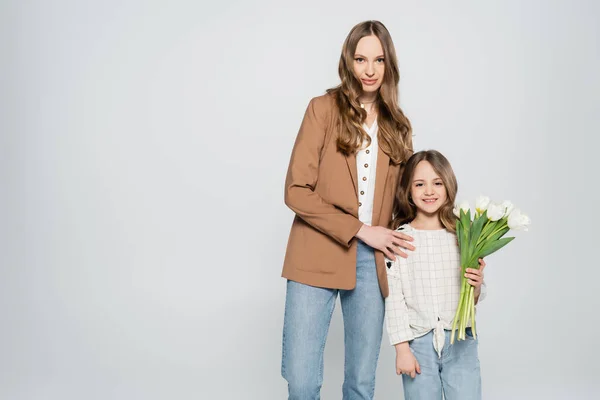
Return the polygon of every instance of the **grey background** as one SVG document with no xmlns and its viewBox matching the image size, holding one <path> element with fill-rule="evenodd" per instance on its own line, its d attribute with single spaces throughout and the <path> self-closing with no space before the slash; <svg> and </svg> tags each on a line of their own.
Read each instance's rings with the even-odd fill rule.
<svg viewBox="0 0 600 400">
<path fill-rule="evenodd" d="M 0 388 L 1 399 L 285 399 L 287 386 L 280 376 L 280 352 L 285 286 L 280 274 L 292 213 L 283 205 L 283 183 L 292 145 L 308 100 L 337 83 L 337 62 L 344 38 L 355 22 L 379 18 L 390 30 L 398 52 L 401 72 L 401 104 L 414 125 L 415 149 L 436 148 L 449 157 L 460 182 L 459 198 L 473 200 L 480 192 L 498 200 L 510 199 L 531 216 L 533 227 L 503 251 L 489 257 L 486 275 L 490 294 L 479 310 L 480 355 L 485 399 L 594 399 L 598 355 L 597 167 L 591 167 L 600 126 L 599 2 L 590 1 L 360 1 L 328 2 L 307 0 L 291 4 L 273 1 L 31 1 L 3 0 L 0 6 Z M 337 307 L 325 353 L 324 399 L 340 398 L 343 369 L 342 321 Z M 384 336 L 377 379 L 377 399 L 402 399 L 401 383 L 394 373 L 394 353 Z"/>
</svg>

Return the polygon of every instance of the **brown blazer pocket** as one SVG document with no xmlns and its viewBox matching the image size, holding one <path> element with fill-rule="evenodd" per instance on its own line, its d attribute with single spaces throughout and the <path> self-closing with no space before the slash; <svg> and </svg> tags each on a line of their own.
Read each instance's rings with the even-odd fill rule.
<svg viewBox="0 0 600 400">
<path fill-rule="evenodd" d="M 336 273 L 338 266 L 333 260 L 332 253 L 336 247 L 340 246 L 335 240 L 309 226 L 305 225 L 299 232 L 302 239 L 300 248 L 302 255 L 296 265 L 297 269 L 309 272 L 322 273 Z"/>
</svg>

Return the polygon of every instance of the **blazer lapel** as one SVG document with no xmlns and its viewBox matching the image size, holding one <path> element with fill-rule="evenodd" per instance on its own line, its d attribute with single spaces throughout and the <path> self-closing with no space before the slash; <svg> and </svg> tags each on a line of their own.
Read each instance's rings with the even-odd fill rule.
<svg viewBox="0 0 600 400">
<path fill-rule="evenodd" d="M 378 151 L 377 162 L 375 189 L 373 204 L 372 226 L 379 225 L 379 219 L 385 190 L 385 186 L 387 178 L 389 167 L 389 156 L 379 147 Z"/>
</svg>

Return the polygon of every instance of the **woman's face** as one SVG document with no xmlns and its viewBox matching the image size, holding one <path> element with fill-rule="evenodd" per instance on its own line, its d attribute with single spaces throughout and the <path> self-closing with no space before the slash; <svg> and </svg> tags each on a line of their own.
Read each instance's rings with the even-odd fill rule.
<svg viewBox="0 0 600 400">
<path fill-rule="evenodd" d="M 384 52 L 380 41 L 375 35 L 370 36 L 366 36 L 360 39 L 357 45 L 354 57 L 354 72 L 357 78 L 361 81 L 364 93 L 372 93 L 377 91 L 382 85 L 385 70 L 384 57 Z"/>
</svg>

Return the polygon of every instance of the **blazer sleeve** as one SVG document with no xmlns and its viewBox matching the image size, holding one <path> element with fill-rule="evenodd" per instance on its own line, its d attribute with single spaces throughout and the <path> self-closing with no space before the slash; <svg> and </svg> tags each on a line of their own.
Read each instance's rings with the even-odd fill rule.
<svg viewBox="0 0 600 400">
<path fill-rule="evenodd" d="M 321 151 L 324 145 L 328 120 L 327 110 L 328 104 L 324 104 L 327 99 L 322 97 L 312 99 L 307 108 L 293 149 L 285 183 L 285 204 L 299 217 L 314 228 L 332 238 L 342 245 L 348 247 L 351 241 L 363 224 L 359 219 L 326 202 L 315 190 L 319 169 Z"/>
</svg>

